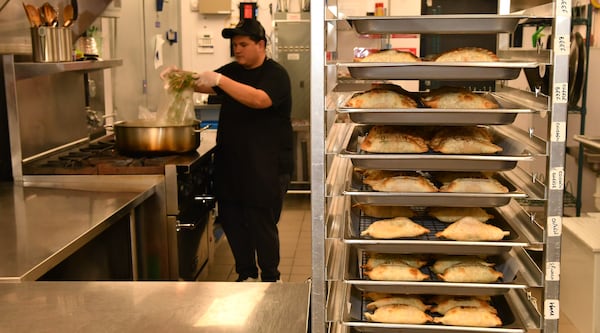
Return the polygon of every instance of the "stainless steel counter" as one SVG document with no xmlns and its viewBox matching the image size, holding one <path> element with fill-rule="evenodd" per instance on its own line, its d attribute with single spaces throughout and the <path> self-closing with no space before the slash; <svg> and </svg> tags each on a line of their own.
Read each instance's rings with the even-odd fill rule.
<svg viewBox="0 0 600 333">
<path fill-rule="evenodd" d="M 40 177 L 33 183 L 0 183 L 0 206 L 2 210 L 0 217 L 0 251 L 3 255 L 0 265 L 0 282 L 36 280 L 50 269 L 73 253 L 155 193 L 157 187 L 164 182 L 164 176 L 60 176 Z"/>
<path fill-rule="evenodd" d="M 26 282 L 0 284 L 0 331 L 13 333 L 26 332 L 174 332 L 247 333 L 268 332 L 306 333 L 310 288 L 309 283 L 246 283 L 224 282 Z"/>
<path fill-rule="evenodd" d="M 37 176 L 24 176 L 24 182 L 10 182 L 0 183 L 0 251 L 3 255 L 0 265 L 0 282 L 23 281 L 32 281 L 38 279 L 50 269 L 65 259 L 143 202 L 155 193 L 164 192 L 164 175 L 100 175 L 61 175 Z M 216 130 L 202 131 L 201 144 L 197 151 L 201 157 L 215 147 Z"/>
</svg>

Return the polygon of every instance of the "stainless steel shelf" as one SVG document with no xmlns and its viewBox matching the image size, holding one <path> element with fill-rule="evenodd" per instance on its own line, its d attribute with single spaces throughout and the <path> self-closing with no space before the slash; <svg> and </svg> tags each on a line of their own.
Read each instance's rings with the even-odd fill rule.
<svg viewBox="0 0 600 333">
<path fill-rule="evenodd" d="M 40 76 L 50 75 L 65 72 L 90 71 L 100 70 L 110 68 L 121 66 L 123 61 L 119 59 L 113 59 L 115 60 L 83 61 L 49 63 L 25 62 L 17 62 L 14 64 L 15 70 L 15 76 L 17 80 L 25 79 Z"/>
</svg>

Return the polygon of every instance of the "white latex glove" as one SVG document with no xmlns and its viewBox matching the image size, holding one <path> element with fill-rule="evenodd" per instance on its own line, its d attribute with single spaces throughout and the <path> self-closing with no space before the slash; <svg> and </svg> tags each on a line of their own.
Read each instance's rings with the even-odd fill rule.
<svg viewBox="0 0 600 333">
<path fill-rule="evenodd" d="M 200 86 L 207 87 L 214 87 L 219 85 L 220 77 L 221 79 L 221 74 L 219 73 L 214 72 L 210 71 L 206 71 L 204 72 L 198 75 L 198 76 L 196 80 L 196 85 L 200 87 Z"/>
</svg>

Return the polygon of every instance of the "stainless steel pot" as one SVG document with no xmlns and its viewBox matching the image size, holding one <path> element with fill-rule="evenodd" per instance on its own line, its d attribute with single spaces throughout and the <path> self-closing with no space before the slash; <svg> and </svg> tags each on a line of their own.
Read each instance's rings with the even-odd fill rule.
<svg viewBox="0 0 600 333">
<path fill-rule="evenodd" d="M 197 149 L 200 143 L 200 132 L 208 127 L 201 129 L 199 126 L 200 122 L 195 120 L 179 124 L 164 122 L 159 122 L 155 120 L 134 120 L 117 122 L 112 126 L 115 134 L 115 146 L 118 151 L 124 154 L 133 154 L 137 155 L 150 154 L 161 154 L 186 153 Z"/>
</svg>

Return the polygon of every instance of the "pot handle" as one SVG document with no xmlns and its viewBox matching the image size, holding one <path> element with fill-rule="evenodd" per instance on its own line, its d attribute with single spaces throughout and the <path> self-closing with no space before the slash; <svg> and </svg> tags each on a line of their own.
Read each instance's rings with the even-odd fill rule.
<svg viewBox="0 0 600 333">
<path fill-rule="evenodd" d="M 205 126 L 199 129 L 195 130 L 194 131 L 194 132 L 199 133 L 200 133 L 210 128 L 210 125 L 205 125 Z"/>
</svg>

